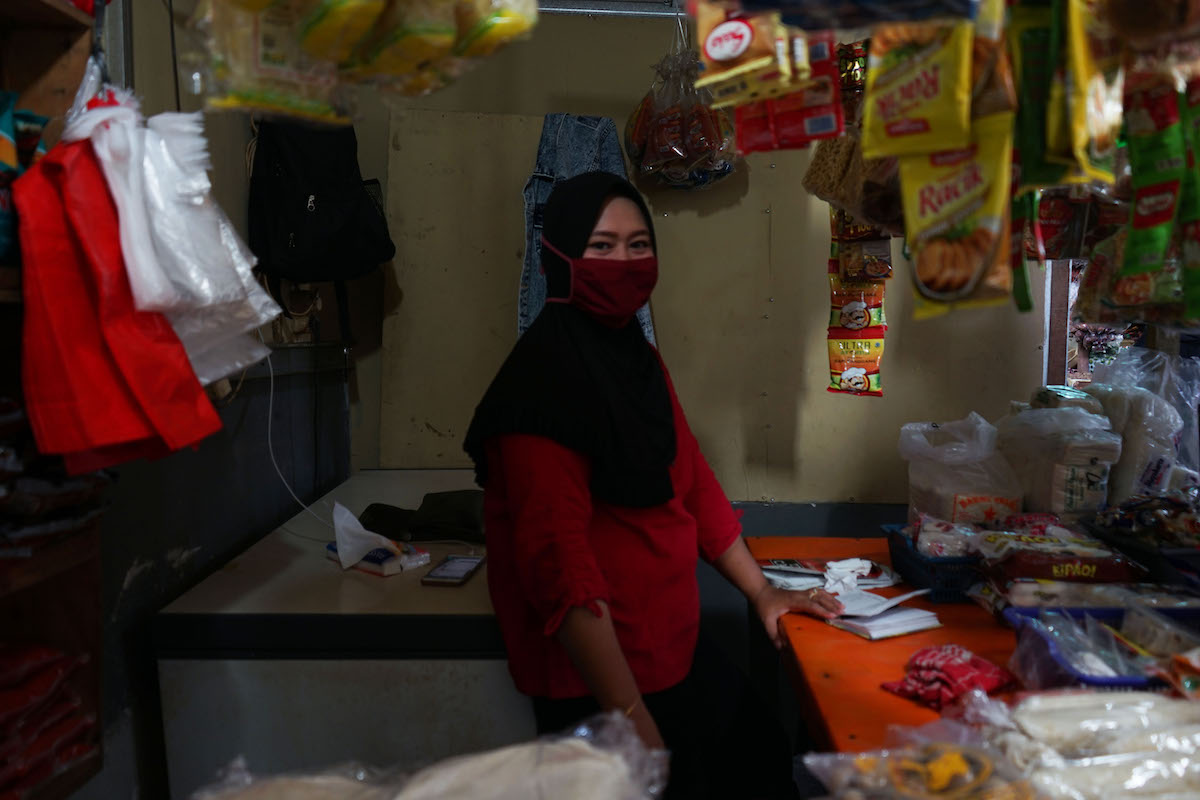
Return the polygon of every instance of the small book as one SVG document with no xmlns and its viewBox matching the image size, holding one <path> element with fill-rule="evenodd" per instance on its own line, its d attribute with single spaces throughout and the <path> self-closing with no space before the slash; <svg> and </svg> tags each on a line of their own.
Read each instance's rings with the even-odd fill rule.
<svg viewBox="0 0 1200 800">
<path fill-rule="evenodd" d="M 940 627 L 941 624 L 935 612 L 922 609 L 896 607 L 871 617 L 842 618 L 826 620 L 831 625 L 870 640 L 877 640 Z"/>
<path fill-rule="evenodd" d="M 353 568 L 376 575 L 389 576 L 430 563 L 431 557 L 427 551 L 412 545 L 404 545 L 406 552 L 402 555 L 398 555 L 383 547 L 373 549 L 366 554 L 362 560 L 353 565 Z M 329 542 L 326 546 L 326 557 L 340 564 L 336 542 Z"/>
</svg>

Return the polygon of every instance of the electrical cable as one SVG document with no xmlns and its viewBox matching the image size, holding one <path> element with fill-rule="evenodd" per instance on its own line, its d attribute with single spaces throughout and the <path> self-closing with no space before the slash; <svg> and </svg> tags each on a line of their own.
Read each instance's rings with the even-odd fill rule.
<svg viewBox="0 0 1200 800">
<path fill-rule="evenodd" d="M 320 516 L 299 498 L 280 469 L 275 456 L 273 444 L 273 410 L 275 377 L 271 357 L 269 354 L 266 358 L 269 374 L 269 394 L 268 405 L 267 438 L 269 456 L 276 473 L 292 498 L 308 513 L 324 525 L 332 529 L 334 525 Z M 259 335 L 260 341 L 265 343 L 260 330 Z"/>
<path fill-rule="evenodd" d="M 176 109 L 177 113 L 182 111 L 179 83 L 178 56 L 177 52 L 174 8 L 173 4 L 174 0 L 167 0 L 167 6 L 169 19 L 170 39 L 174 95 Z"/>
</svg>

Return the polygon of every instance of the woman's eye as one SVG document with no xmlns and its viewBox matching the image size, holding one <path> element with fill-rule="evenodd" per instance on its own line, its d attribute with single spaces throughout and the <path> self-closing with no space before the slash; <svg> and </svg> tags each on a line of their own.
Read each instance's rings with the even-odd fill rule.
<svg viewBox="0 0 1200 800">
<path fill-rule="evenodd" d="M 650 241 L 636 241 L 630 244 L 630 248 L 636 250 L 644 250 L 650 248 Z"/>
<path fill-rule="evenodd" d="M 607 242 L 603 241 L 593 242 L 588 244 L 588 249 L 604 251 L 611 248 L 611 244 Z"/>
</svg>

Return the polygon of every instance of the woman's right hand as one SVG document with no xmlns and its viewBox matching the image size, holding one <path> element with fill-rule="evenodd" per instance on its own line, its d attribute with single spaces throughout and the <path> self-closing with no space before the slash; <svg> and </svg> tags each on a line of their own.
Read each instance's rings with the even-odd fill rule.
<svg viewBox="0 0 1200 800">
<path fill-rule="evenodd" d="M 643 743 L 649 750 L 665 750 L 666 747 L 656 723 L 643 702 L 639 699 L 634 708 L 628 716 L 634 724 L 636 732 Z"/>
</svg>

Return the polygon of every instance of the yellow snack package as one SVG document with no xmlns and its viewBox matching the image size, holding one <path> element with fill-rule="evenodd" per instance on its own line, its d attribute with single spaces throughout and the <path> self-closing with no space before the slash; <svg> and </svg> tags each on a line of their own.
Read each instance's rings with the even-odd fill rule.
<svg viewBox="0 0 1200 800">
<path fill-rule="evenodd" d="M 455 0 L 389 0 L 368 40 L 360 50 L 359 57 L 365 71 L 377 74 L 394 75 L 409 75 L 418 73 L 420 65 L 446 57 L 453 50 L 458 34 Z"/>
<path fill-rule="evenodd" d="M 321 123 L 348 124 L 349 120 L 334 103 L 338 70 L 332 62 L 314 59 L 301 49 L 296 33 L 303 16 L 302 0 L 279 0 L 263 11 L 255 13 L 224 2 L 208 2 L 198 7 L 196 19 L 207 29 L 212 85 L 206 100 L 207 107 L 215 109 L 260 111 L 302 118 Z"/>
<path fill-rule="evenodd" d="M 337 64 L 349 59 L 358 45 L 372 28 L 385 6 L 384 0 L 308 0 L 301 5 L 304 13 L 298 32 L 301 45 L 305 52 L 315 58 L 332 61 Z"/>
<path fill-rule="evenodd" d="M 919 319 L 948 311 L 947 303 L 994 301 L 1003 302 L 1011 292 L 1012 276 L 1009 261 L 1009 225 L 1013 124 L 1013 114 L 1006 112 L 976 120 L 968 147 L 899 159 L 900 175 L 908 243 L 915 263 L 914 282 L 918 296 L 934 302 L 918 304 L 915 314 Z"/>
<path fill-rule="evenodd" d="M 1121 42 L 1098 14 L 1101 3 L 1097 0 L 1066 0 L 1068 73 L 1071 148 L 1074 155 L 1076 169 L 1084 180 L 1112 184 L 1114 180 L 1114 160 L 1123 118 L 1124 73 Z"/>
<path fill-rule="evenodd" d="M 457 3 L 455 11 L 457 32 L 454 54 L 463 57 L 480 57 L 492 54 L 505 44 L 528 35 L 537 24 L 538 15 L 536 0 L 462 0 Z"/>
<path fill-rule="evenodd" d="M 969 22 L 943 23 L 920 22 L 878 25 L 871 39 L 868 61 L 862 142 L 864 156 L 868 158 L 917 154 L 965 147 L 970 137 L 973 27 Z"/>
</svg>

